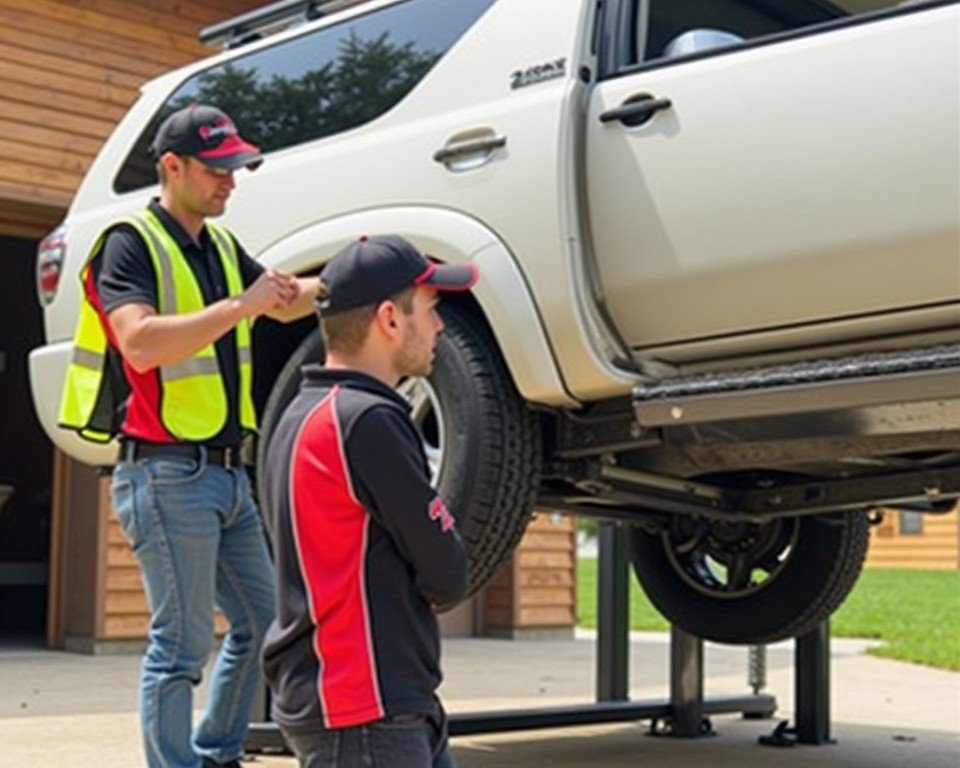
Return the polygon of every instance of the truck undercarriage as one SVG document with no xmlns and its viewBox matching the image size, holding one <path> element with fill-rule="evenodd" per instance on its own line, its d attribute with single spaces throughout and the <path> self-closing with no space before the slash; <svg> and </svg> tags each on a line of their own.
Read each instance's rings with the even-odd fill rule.
<svg viewBox="0 0 960 768">
<path fill-rule="evenodd" d="M 831 613 L 852 588 L 866 553 L 869 523 L 892 506 L 930 513 L 951 511 L 960 495 L 960 344 L 862 356 L 661 381 L 636 387 L 631 401 L 607 401 L 555 421 L 557 451 L 546 467 L 537 503 L 545 507 L 616 520 L 632 526 L 634 568 L 649 597 L 666 616 L 696 635 L 727 642 L 766 642 L 802 634 Z"/>
</svg>

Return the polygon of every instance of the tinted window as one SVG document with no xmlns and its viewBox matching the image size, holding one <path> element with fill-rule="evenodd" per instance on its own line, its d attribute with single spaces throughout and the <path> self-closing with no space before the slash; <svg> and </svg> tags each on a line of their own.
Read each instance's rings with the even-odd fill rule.
<svg viewBox="0 0 960 768">
<path fill-rule="evenodd" d="M 804 28 L 906 5 L 923 5 L 922 0 L 790 0 L 663 0 L 648 0 L 649 13 L 646 19 L 641 18 L 637 36 L 641 39 L 638 50 L 644 50 L 644 59 L 648 61 L 695 53 L 724 45 Z"/>
<path fill-rule="evenodd" d="M 342 132 L 378 117 L 402 100 L 494 0 L 409 0 L 235 59 L 195 75 L 176 90 L 145 129 L 114 182 L 116 192 L 130 191 L 154 184 L 157 176 L 147 148 L 161 121 L 172 112 L 195 102 L 214 104 L 230 114 L 244 136 L 268 152 Z"/>
</svg>

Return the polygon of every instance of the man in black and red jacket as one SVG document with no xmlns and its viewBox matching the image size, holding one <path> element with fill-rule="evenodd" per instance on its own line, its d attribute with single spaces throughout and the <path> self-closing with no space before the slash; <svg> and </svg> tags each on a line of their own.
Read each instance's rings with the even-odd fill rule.
<svg viewBox="0 0 960 768">
<path fill-rule="evenodd" d="M 277 617 L 269 629 L 263 652 L 264 669 L 273 693 L 272 714 L 304 768 L 319 766 L 388 766 L 392 768 L 448 768 L 455 764 L 447 747 L 445 717 L 435 691 L 440 684 L 439 635 L 434 607 L 461 599 L 467 590 L 467 558 L 452 516 L 430 481 L 427 461 L 406 401 L 393 389 L 403 377 L 429 375 L 443 323 L 437 311 L 438 291 L 470 290 L 478 278 L 474 265 L 436 265 L 400 236 L 364 237 L 338 252 L 322 272 L 317 303 L 327 356 L 325 366 L 305 366 L 302 389 L 286 410 L 269 442 L 264 496 L 277 570 Z"/>
</svg>

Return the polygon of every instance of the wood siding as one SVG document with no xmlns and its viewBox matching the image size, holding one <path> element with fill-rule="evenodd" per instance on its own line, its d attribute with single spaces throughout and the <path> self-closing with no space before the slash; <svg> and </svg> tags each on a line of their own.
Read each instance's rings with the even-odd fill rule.
<svg viewBox="0 0 960 768">
<path fill-rule="evenodd" d="M 553 628 L 574 628 L 576 621 L 576 534 L 575 517 L 539 513 L 534 517 L 509 563 L 485 590 L 485 629 L 490 635 Z"/>
<path fill-rule="evenodd" d="M 87 169 L 102 145 L 134 100 L 142 83 L 172 68 L 215 53 L 198 42 L 197 33 L 202 27 L 264 4 L 262 0 L 0 0 L 0 233 L 38 239 L 59 222 Z"/>
<path fill-rule="evenodd" d="M 956 508 L 948 514 L 925 514 L 921 516 L 922 530 L 916 534 L 901 531 L 901 517 L 896 510 L 886 511 L 882 523 L 872 528 L 866 566 L 880 568 L 951 569 L 960 568 L 960 516 Z"/>
</svg>

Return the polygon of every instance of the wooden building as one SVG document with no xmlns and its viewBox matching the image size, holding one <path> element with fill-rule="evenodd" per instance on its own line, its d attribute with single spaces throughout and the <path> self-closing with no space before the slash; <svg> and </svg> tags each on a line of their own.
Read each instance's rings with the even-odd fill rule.
<svg viewBox="0 0 960 768">
<path fill-rule="evenodd" d="M 66 569 L 90 557 L 100 544 L 89 537 L 103 495 L 92 471 L 57 457 L 35 418 L 27 375 L 27 353 L 43 342 L 42 314 L 36 296 L 34 268 L 37 243 L 62 220 L 80 181 L 115 124 L 137 98 L 141 84 L 160 73 L 213 53 L 196 39 L 200 28 L 262 4 L 257 0 L 0 0 L 0 259 L 3 269 L 0 285 L 0 387 L 0 484 L 8 497 L 0 510 L 0 638 L 41 636 L 47 623 L 48 641 L 57 644 L 65 626 L 75 625 L 99 598 L 93 582 L 83 582 L 83 568 Z"/>
<path fill-rule="evenodd" d="M 0 0 L 0 230 L 3 234 L 33 239 L 41 237 L 60 221 L 77 186 L 107 136 L 138 95 L 138 88 L 147 80 L 167 70 L 213 53 L 196 39 L 199 28 L 263 4 L 257 0 Z"/>
<path fill-rule="evenodd" d="M 576 518 L 543 511 L 535 516 L 510 562 L 484 591 L 484 616 L 483 633 L 492 636 L 515 637 L 555 637 L 570 633 L 577 622 L 576 551 Z"/>
<path fill-rule="evenodd" d="M 952 512 L 944 514 L 925 514 L 903 510 L 889 510 L 885 512 L 882 522 L 871 530 L 871 538 L 865 566 L 875 568 L 947 569 L 960 569 L 960 511 L 955 507 Z"/>
<path fill-rule="evenodd" d="M 51 561 L 59 564 L 50 593 L 50 645 L 78 652 L 94 653 L 140 647 L 148 629 L 149 613 L 140 578 L 138 564 L 110 506 L 107 478 L 99 478 L 78 463 L 61 461 L 56 484 L 61 489 L 64 524 L 58 553 L 51 553 Z M 474 598 L 441 617 L 441 628 L 446 636 L 488 636 L 518 638 L 571 637 L 576 621 L 576 519 L 543 512 L 535 515 L 519 545 L 499 575 Z M 218 628 L 222 631 L 227 624 L 218 616 Z"/>
<path fill-rule="evenodd" d="M 75 190 L 113 127 L 135 100 L 142 83 L 161 73 L 215 52 L 198 43 L 197 32 L 205 26 L 265 4 L 266 0 L 0 0 L 0 258 L 4 266 L 0 286 L 0 393 L 3 410 L 0 425 L 0 643 L 13 636 L 46 637 L 47 645 L 91 652 L 144 639 L 148 615 L 136 563 L 110 509 L 107 479 L 55 452 L 36 421 L 30 397 L 26 360 L 29 350 L 43 343 L 42 316 L 35 294 L 34 262 L 38 242 L 63 219 Z M 490 602 L 491 622 L 487 622 L 485 593 L 443 619 L 449 634 L 477 634 L 489 624 L 505 632 L 520 628 L 572 628 L 575 609 L 573 579 L 574 548 L 572 522 L 540 518 L 505 571 L 507 603 L 501 590 Z"/>
</svg>

